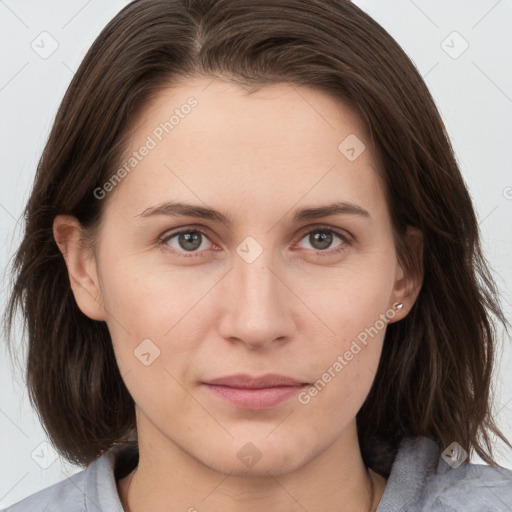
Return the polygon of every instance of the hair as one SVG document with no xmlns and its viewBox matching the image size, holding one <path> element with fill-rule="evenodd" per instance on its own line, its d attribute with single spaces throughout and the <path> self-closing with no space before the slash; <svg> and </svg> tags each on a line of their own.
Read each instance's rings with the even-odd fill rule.
<svg viewBox="0 0 512 512">
<path fill-rule="evenodd" d="M 71 289 L 65 261 L 54 239 L 52 227 L 55 216 L 66 213 L 77 218 L 87 232 L 94 233 L 109 199 L 99 200 L 92 192 L 110 179 L 121 161 L 137 117 L 157 92 L 193 77 L 217 77 L 239 85 L 257 88 L 279 83 L 313 87 L 351 106 L 362 120 L 374 147 L 394 229 L 397 257 L 411 275 L 423 275 L 422 287 L 413 308 L 404 319 L 387 327 L 380 363 L 371 390 L 356 418 L 364 463 L 387 476 L 399 442 L 407 436 L 428 436 L 444 448 L 455 441 L 493 466 L 492 436 L 496 435 L 511 446 L 492 419 L 491 382 L 499 322 L 506 326 L 495 284 L 481 250 L 476 215 L 442 120 L 421 75 L 399 45 L 377 22 L 348 0 L 136 0 L 122 9 L 101 32 L 89 50 L 67 89 L 37 168 L 34 185 L 25 210 L 25 234 L 13 260 L 13 288 L 6 312 L 6 330 L 12 334 L 14 316 L 20 308 L 28 341 L 26 376 L 30 399 L 56 449 L 71 462 L 86 466 L 110 448 L 126 444 L 136 428 L 134 405 L 118 369 L 107 324 L 89 318 L 79 310 Z M 407 225 L 419 228 L 425 239 L 420 262 L 405 237 Z"/>
</svg>

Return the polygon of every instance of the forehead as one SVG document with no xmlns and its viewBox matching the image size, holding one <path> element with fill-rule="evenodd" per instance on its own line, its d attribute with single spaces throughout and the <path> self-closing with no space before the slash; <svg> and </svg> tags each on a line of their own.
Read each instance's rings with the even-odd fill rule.
<svg viewBox="0 0 512 512">
<path fill-rule="evenodd" d="M 320 140 L 326 145 L 350 133 L 357 133 L 362 138 L 366 138 L 365 127 L 353 108 L 345 102 L 315 88 L 288 83 L 278 83 L 252 88 L 217 79 L 195 78 L 162 90 L 149 101 L 137 124 L 139 135 L 151 132 L 158 139 L 167 135 L 178 136 L 183 131 L 208 134 L 208 140 L 217 143 L 222 141 L 243 143 L 243 147 L 254 147 L 263 142 L 267 147 L 292 141 L 307 143 L 307 147 L 317 146 Z M 232 143 L 230 150 L 235 152 L 236 146 Z"/>
<path fill-rule="evenodd" d="M 229 197 L 233 208 L 243 208 L 253 203 L 270 208 L 278 202 L 287 207 L 302 200 L 310 202 L 323 197 L 334 200 L 361 201 L 379 208 L 382 192 L 372 151 L 363 124 L 353 109 L 342 101 L 313 88 L 284 83 L 273 84 L 250 91 L 238 85 L 215 79 L 197 78 L 166 88 L 153 97 L 135 123 L 130 146 L 121 165 L 128 164 L 129 171 L 122 184 L 123 195 L 129 198 L 130 208 L 143 208 L 160 201 L 189 199 L 212 204 Z"/>
</svg>

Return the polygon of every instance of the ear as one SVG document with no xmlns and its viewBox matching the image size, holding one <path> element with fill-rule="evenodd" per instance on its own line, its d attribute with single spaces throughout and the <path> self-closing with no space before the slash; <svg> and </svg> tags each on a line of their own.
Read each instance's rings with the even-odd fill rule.
<svg viewBox="0 0 512 512">
<path fill-rule="evenodd" d="M 99 286 L 96 262 L 92 248 L 83 246 L 82 237 L 83 228 L 75 217 L 67 215 L 59 215 L 54 219 L 53 230 L 54 237 L 66 263 L 71 286 L 77 305 L 85 315 L 94 320 L 106 320 L 105 312 Z"/>
<path fill-rule="evenodd" d="M 407 272 L 399 261 L 397 264 L 395 274 L 395 283 L 390 306 L 396 312 L 390 323 L 403 319 L 408 314 L 415 302 L 418 296 L 422 286 L 424 273 L 423 268 L 423 234 L 419 229 L 409 226 L 405 236 L 406 240 L 405 243 L 412 249 L 413 257 L 418 263 L 417 273 Z M 396 309 L 396 304 L 402 304 L 403 308 Z"/>
</svg>

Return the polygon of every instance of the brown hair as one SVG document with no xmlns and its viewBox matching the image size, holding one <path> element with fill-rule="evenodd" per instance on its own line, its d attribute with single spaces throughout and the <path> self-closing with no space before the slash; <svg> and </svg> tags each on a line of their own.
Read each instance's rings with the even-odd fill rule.
<svg viewBox="0 0 512 512">
<path fill-rule="evenodd" d="M 106 204 L 92 193 L 110 178 L 119 164 L 137 115 L 157 91 L 192 76 L 221 77 L 239 84 L 257 87 L 280 82 L 315 87 L 351 105 L 365 123 L 381 169 L 395 232 L 398 258 L 411 273 L 419 272 L 421 263 L 415 260 L 404 236 L 407 225 L 418 227 L 424 234 L 423 283 L 418 299 L 406 318 L 387 327 L 381 360 L 372 389 L 356 418 L 364 462 L 386 475 L 398 444 L 404 436 L 426 435 L 444 448 L 455 440 L 468 451 L 474 450 L 487 462 L 493 465 L 491 439 L 493 433 L 509 444 L 492 419 L 490 387 L 496 339 L 495 319 L 507 324 L 498 303 L 498 293 L 481 252 L 476 216 L 442 121 L 426 85 L 406 54 L 381 26 L 347 0 L 137 0 L 124 7 L 98 36 L 81 64 L 64 97 L 40 161 L 32 193 L 25 210 L 26 230 L 14 260 L 14 286 L 6 314 L 9 333 L 18 307 L 23 311 L 28 338 L 27 381 L 31 399 L 57 449 L 69 460 L 86 466 L 113 445 L 124 443 L 135 427 L 134 403 L 120 376 L 106 324 L 86 317 L 78 308 L 69 284 L 65 262 L 53 238 L 52 223 L 57 214 L 72 214 L 92 233 Z M 371 457 L 373 446 L 385 446 L 390 456 L 378 460 Z"/>
</svg>

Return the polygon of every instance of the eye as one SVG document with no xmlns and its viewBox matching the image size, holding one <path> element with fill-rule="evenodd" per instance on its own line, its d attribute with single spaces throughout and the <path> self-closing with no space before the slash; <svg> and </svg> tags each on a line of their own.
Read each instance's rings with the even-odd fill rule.
<svg viewBox="0 0 512 512">
<path fill-rule="evenodd" d="M 319 227 L 306 233 L 306 235 L 300 240 L 305 240 L 312 246 L 312 250 L 315 250 L 317 254 L 325 253 L 325 255 L 331 255 L 345 250 L 349 244 L 348 236 L 344 233 L 335 229 L 326 227 Z M 340 242 L 333 249 L 329 250 L 337 238 Z"/>
<path fill-rule="evenodd" d="M 208 250 L 209 243 L 216 247 L 209 238 L 206 232 L 199 228 L 193 227 L 176 232 L 164 235 L 160 241 L 165 247 L 169 251 L 181 257 L 197 257 L 202 256 L 204 252 Z M 301 240 L 305 240 L 311 245 L 310 249 L 315 251 L 316 254 L 329 255 L 335 254 L 347 249 L 350 244 L 348 235 L 341 231 L 328 227 L 318 227 L 305 233 Z M 337 238 L 339 242 L 333 249 L 331 248 Z"/>
<path fill-rule="evenodd" d="M 208 243 L 204 242 L 209 239 L 205 232 L 197 228 L 184 230 L 166 235 L 161 239 L 161 243 L 165 245 L 171 252 L 185 257 L 200 256 L 202 252 L 208 248 Z"/>
</svg>

